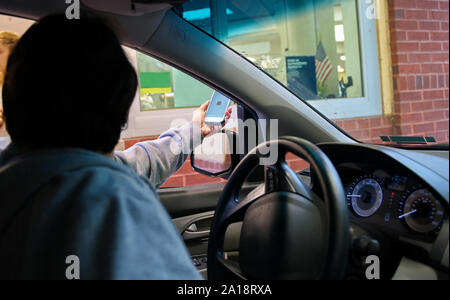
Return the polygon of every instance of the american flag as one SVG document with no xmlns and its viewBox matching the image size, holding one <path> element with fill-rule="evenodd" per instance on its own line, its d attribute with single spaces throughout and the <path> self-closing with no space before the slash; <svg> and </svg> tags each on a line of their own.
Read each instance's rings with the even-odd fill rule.
<svg viewBox="0 0 450 300">
<path fill-rule="evenodd" d="M 333 67 L 330 62 L 328 57 L 323 46 L 322 42 L 320 40 L 318 47 L 317 46 L 316 59 L 316 74 L 317 82 L 318 86 L 323 86 L 325 82 L 331 73 L 333 69 Z"/>
</svg>

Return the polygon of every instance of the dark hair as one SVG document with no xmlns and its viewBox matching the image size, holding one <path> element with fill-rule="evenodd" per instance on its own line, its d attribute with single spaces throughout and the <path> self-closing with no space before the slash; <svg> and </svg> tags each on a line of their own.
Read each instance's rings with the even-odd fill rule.
<svg viewBox="0 0 450 300">
<path fill-rule="evenodd" d="M 62 15 L 44 17 L 32 26 L 20 39 L 9 58 L 3 90 L 3 101 L 6 126 L 13 142 L 20 146 L 32 149 L 63 147 L 76 147 L 106 153 L 112 152 L 119 139 L 122 127 L 126 125 L 130 107 L 133 101 L 138 85 L 136 72 L 128 60 L 115 33 L 101 21 L 91 18 L 82 18 L 78 20 L 68 20 Z"/>
</svg>

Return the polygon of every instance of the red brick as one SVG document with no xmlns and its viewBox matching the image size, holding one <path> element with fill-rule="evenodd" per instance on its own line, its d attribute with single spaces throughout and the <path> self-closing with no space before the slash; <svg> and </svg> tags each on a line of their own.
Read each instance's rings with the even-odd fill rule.
<svg viewBox="0 0 450 300">
<path fill-rule="evenodd" d="M 408 61 L 411 63 L 418 63 L 431 62 L 432 60 L 432 55 L 427 53 L 411 53 L 409 54 L 408 55 Z"/>
<path fill-rule="evenodd" d="M 408 90 L 415 90 L 416 88 L 416 77 L 414 76 L 409 76 L 407 77 L 408 85 Z"/>
<path fill-rule="evenodd" d="M 406 54 L 398 54 L 397 56 L 397 60 L 396 64 L 399 63 L 405 63 L 409 62 L 408 55 Z"/>
<path fill-rule="evenodd" d="M 378 117 L 374 117 L 376 118 L 370 118 L 369 120 L 370 128 L 374 128 L 382 126 L 381 125 L 381 119 Z"/>
<path fill-rule="evenodd" d="M 223 182 L 224 181 L 220 179 L 222 178 L 215 178 L 207 176 L 200 174 L 196 174 L 194 175 L 187 175 L 185 176 L 186 186 L 202 185 L 207 184 Z"/>
<path fill-rule="evenodd" d="M 449 22 L 441 22 L 441 30 L 448 31 L 449 31 Z"/>
<path fill-rule="evenodd" d="M 437 76 L 433 74 L 431 75 L 430 76 L 430 88 L 434 89 L 437 88 Z"/>
<path fill-rule="evenodd" d="M 433 101 L 433 105 L 434 109 L 441 109 L 446 110 L 444 109 L 448 110 L 449 108 L 449 103 L 448 99 L 446 100 L 441 100 Z"/>
<path fill-rule="evenodd" d="M 124 145 L 125 149 L 127 149 L 131 147 L 140 141 L 138 140 L 140 139 L 126 139 L 128 140 L 124 140 Z"/>
<path fill-rule="evenodd" d="M 434 124 L 432 123 L 424 123 L 422 124 L 414 124 L 413 127 L 414 134 L 416 134 L 430 132 L 434 131 Z"/>
<path fill-rule="evenodd" d="M 355 130 L 351 132 L 351 136 L 357 140 L 360 141 L 364 141 L 370 138 L 370 130 L 368 129 L 364 129 L 360 130 Z"/>
<path fill-rule="evenodd" d="M 436 1 L 426 1 L 420 0 L 418 1 L 417 2 L 417 8 L 428 9 L 435 9 L 439 8 L 439 3 Z"/>
<path fill-rule="evenodd" d="M 441 43 L 437 42 L 423 42 L 422 44 L 421 42 L 419 46 L 420 50 L 421 51 L 441 51 L 442 49 Z"/>
<path fill-rule="evenodd" d="M 441 29 L 441 22 L 435 21 L 421 21 L 423 22 L 419 22 L 419 29 L 422 30 L 437 30 Z"/>
<path fill-rule="evenodd" d="M 398 66 L 399 70 L 399 73 L 402 74 L 420 73 L 421 71 L 421 65 L 419 64 L 402 64 Z"/>
<path fill-rule="evenodd" d="M 403 113 L 407 113 L 411 112 L 411 104 L 407 102 L 405 103 L 400 103 L 396 102 L 395 105 L 396 112 Z M 416 103 L 420 103 L 422 102 L 418 102 Z"/>
<path fill-rule="evenodd" d="M 408 90 L 408 81 L 406 76 L 401 76 L 396 79 L 397 85 L 397 89 L 400 90 Z"/>
<path fill-rule="evenodd" d="M 296 159 L 288 162 L 288 165 L 293 171 L 298 172 L 307 168 L 310 166 L 308 162 L 304 160 L 300 159 Z"/>
<path fill-rule="evenodd" d="M 422 64 L 421 67 L 422 73 L 442 73 L 443 71 L 443 65 L 441 64 Z"/>
<path fill-rule="evenodd" d="M 382 124 L 382 126 L 391 127 L 393 124 L 393 120 L 392 116 L 384 116 L 381 118 Z"/>
<path fill-rule="evenodd" d="M 439 4 L 439 8 L 442 10 L 447 10 L 448 12 L 449 8 L 449 4 L 448 0 L 446 1 L 440 1 Z"/>
<path fill-rule="evenodd" d="M 448 41 L 449 37 L 449 36 L 448 32 L 431 32 L 430 35 L 430 39 L 434 41 Z"/>
<path fill-rule="evenodd" d="M 390 45 L 397 50 L 397 46 L 398 42 L 406 41 L 407 39 L 407 32 L 403 31 L 396 31 L 391 34 L 391 35 L 393 43 Z"/>
<path fill-rule="evenodd" d="M 432 61 L 435 62 L 449 62 L 449 54 L 447 53 L 432 53 L 434 54 L 430 55 Z"/>
<path fill-rule="evenodd" d="M 422 112 L 428 110 L 432 110 L 433 108 L 433 102 L 431 101 L 419 101 L 421 102 L 417 102 L 411 103 L 411 110 L 414 112 Z"/>
<path fill-rule="evenodd" d="M 393 6 L 393 8 L 416 8 L 417 6 L 416 0 L 396 0 L 392 2 Z M 421 2 L 420 0 L 417 2 Z"/>
<path fill-rule="evenodd" d="M 160 187 L 162 188 L 166 188 L 181 187 L 185 186 L 183 178 L 183 176 L 172 176 Z"/>
<path fill-rule="evenodd" d="M 449 121 L 447 120 L 443 121 L 436 122 L 436 130 L 439 131 L 443 131 L 447 130 L 448 132 L 449 128 Z"/>
<path fill-rule="evenodd" d="M 357 129 L 357 125 L 356 121 L 351 119 L 346 119 L 348 120 L 344 120 L 343 129 L 347 131 L 348 130 L 350 130 Z"/>
<path fill-rule="evenodd" d="M 429 91 L 424 91 L 423 94 L 423 99 L 430 100 L 435 100 L 442 99 L 444 98 L 444 94 L 443 90 L 433 90 Z"/>
<path fill-rule="evenodd" d="M 445 84 L 444 75 L 438 75 L 438 88 L 444 88 L 445 86 Z"/>
<path fill-rule="evenodd" d="M 411 101 L 422 100 L 422 93 L 418 91 L 413 92 L 409 92 L 401 91 L 396 95 L 399 101 Z"/>
<path fill-rule="evenodd" d="M 176 175 L 183 175 L 194 174 L 196 173 L 193 169 L 191 165 L 190 159 L 183 164 L 183 165 L 176 173 Z"/>
<path fill-rule="evenodd" d="M 439 121 L 444 119 L 445 117 L 445 115 L 443 111 L 433 111 L 429 112 L 424 112 L 424 121 Z"/>
<path fill-rule="evenodd" d="M 449 18 L 449 12 L 439 11 L 431 11 L 431 18 L 434 20 L 448 20 Z"/>
<path fill-rule="evenodd" d="M 357 125 L 358 129 L 366 129 L 370 127 L 369 120 L 367 119 L 358 119 L 357 121 Z"/>
<path fill-rule="evenodd" d="M 418 23 L 417 21 L 405 20 L 396 20 L 393 26 L 391 26 L 392 29 L 401 30 L 417 30 L 418 28 Z"/>
<path fill-rule="evenodd" d="M 419 32 L 413 31 L 407 33 L 407 40 L 410 41 L 425 41 L 430 39 L 430 36 L 428 32 Z"/>
<path fill-rule="evenodd" d="M 289 153 L 286 154 L 285 159 L 285 160 L 289 162 L 290 161 L 294 161 L 300 159 L 297 156 L 289 152 Z"/>
<path fill-rule="evenodd" d="M 423 88 L 426 89 L 430 88 L 430 77 L 428 75 L 424 75 L 423 78 Z"/>
<path fill-rule="evenodd" d="M 427 11 L 425 10 L 405 10 L 404 14 L 406 19 L 410 19 L 419 20 L 427 19 L 428 15 Z"/>
<path fill-rule="evenodd" d="M 399 134 L 402 135 L 411 135 L 413 133 L 412 126 L 410 125 L 402 125 L 400 126 L 400 130 Z"/>
<path fill-rule="evenodd" d="M 419 51 L 420 46 L 419 43 L 415 42 L 400 42 L 396 44 L 396 50 L 399 52 L 410 52 Z M 441 45 L 439 43 L 439 50 L 441 49 Z"/>
<path fill-rule="evenodd" d="M 447 42 L 445 43 L 440 44 L 442 45 L 442 49 L 443 51 L 447 51 L 448 53 L 449 49 L 449 43 Z"/>
<path fill-rule="evenodd" d="M 402 114 L 398 116 L 398 121 L 402 124 L 409 124 L 413 123 L 422 122 L 423 120 L 423 114 L 420 112 L 414 112 L 416 113 Z"/>
</svg>

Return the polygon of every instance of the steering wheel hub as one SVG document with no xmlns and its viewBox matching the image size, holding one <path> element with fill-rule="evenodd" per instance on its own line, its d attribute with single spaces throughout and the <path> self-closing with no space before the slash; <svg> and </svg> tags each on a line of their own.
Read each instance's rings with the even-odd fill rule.
<svg viewBox="0 0 450 300">
<path fill-rule="evenodd" d="M 244 274 L 250 278 L 261 279 L 271 278 L 276 279 L 310 279 L 319 278 L 326 251 L 326 245 L 324 241 L 324 230 L 322 222 L 321 209 L 309 200 L 297 194 L 288 192 L 276 192 L 265 195 L 251 205 L 247 210 L 244 217 L 240 241 L 240 266 Z M 315 269 L 315 273 L 310 272 Z"/>
</svg>

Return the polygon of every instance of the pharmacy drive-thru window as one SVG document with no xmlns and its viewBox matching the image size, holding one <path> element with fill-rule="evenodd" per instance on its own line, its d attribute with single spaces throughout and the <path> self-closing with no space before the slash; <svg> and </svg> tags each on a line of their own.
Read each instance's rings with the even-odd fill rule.
<svg viewBox="0 0 450 300">
<path fill-rule="evenodd" d="M 289 0 L 225 1 L 209 0 L 194 0 L 183 5 L 183 17 L 188 21 L 212 35 L 246 57 L 302 99 L 307 101 L 331 119 L 376 115 L 381 113 L 381 108 L 376 29 L 375 24 L 376 9 L 373 1 L 340 0 L 330 1 L 315 0 L 303 1 Z"/>
</svg>

